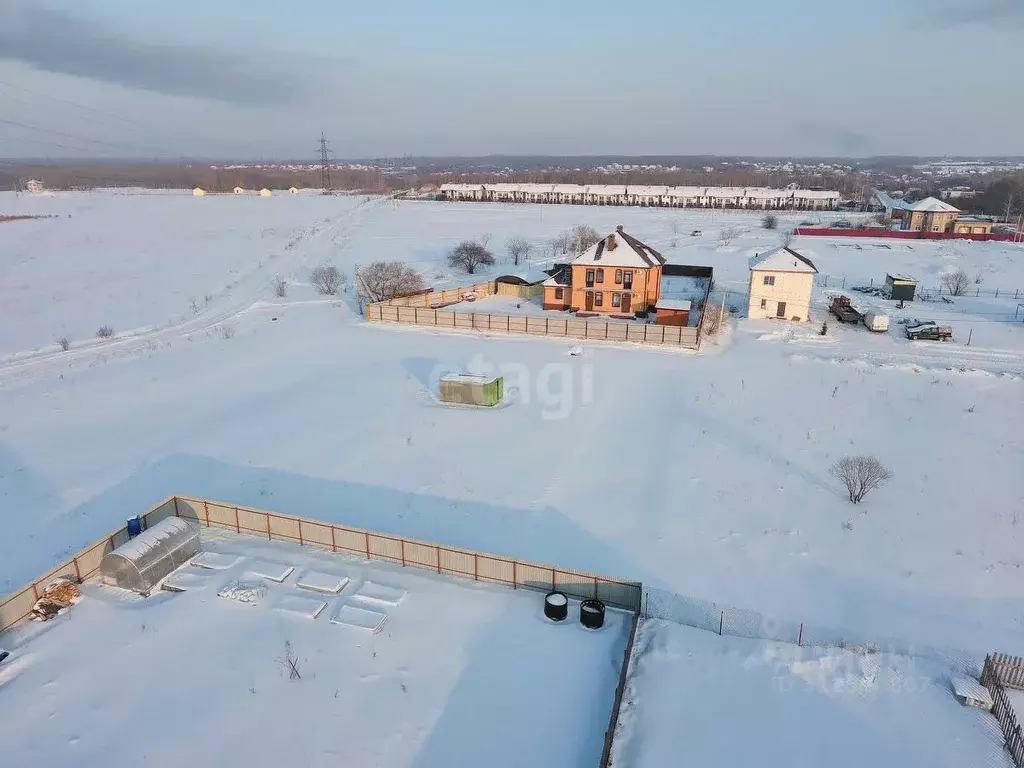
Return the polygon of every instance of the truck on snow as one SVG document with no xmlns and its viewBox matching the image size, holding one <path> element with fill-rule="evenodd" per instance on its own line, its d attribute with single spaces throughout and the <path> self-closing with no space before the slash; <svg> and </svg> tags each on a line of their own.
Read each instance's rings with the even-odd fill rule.
<svg viewBox="0 0 1024 768">
<path fill-rule="evenodd" d="M 890 322 L 888 315 L 872 312 L 868 312 L 863 315 L 863 323 L 870 331 L 877 332 L 888 332 Z"/>
<path fill-rule="evenodd" d="M 863 317 L 861 313 L 854 309 L 848 297 L 844 295 L 839 295 L 832 298 L 829 305 L 829 310 L 841 323 L 852 323 L 856 324 L 861 322 Z"/>
<path fill-rule="evenodd" d="M 913 340 L 925 340 L 948 341 L 952 339 L 953 334 L 951 328 L 947 326 L 940 326 L 932 321 L 914 321 L 905 325 L 905 332 L 908 339 Z"/>
</svg>

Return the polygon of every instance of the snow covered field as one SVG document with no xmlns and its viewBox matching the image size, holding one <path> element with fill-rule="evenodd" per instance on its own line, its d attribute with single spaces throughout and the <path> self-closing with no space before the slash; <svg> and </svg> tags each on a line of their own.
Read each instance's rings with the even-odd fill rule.
<svg viewBox="0 0 1024 768">
<path fill-rule="evenodd" d="M 994 717 L 980 710 L 962 706 L 953 698 L 949 670 L 920 659 L 882 654 L 861 654 L 837 649 L 826 652 L 787 645 L 724 637 L 665 622 L 642 621 L 616 733 L 613 761 L 616 768 L 657 768 L 678 764 L 682 754 L 689 764 L 705 766 L 784 765 L 793 768 L 891 766 L 906 768 L 956 768 L 967 765 L 989 768 L 1013 768 Z"/>
<path fill-rule="evenodd" d="M 165 495 L 188 493 L 638 579 L 657 588 L 874 637 L 983 652 L 1024 647 L 1024 578 L 1019 510 L 1024 502 L 1024 325 L 996 321 L 1013 317 L 1012 298 L 973 298 L 940 307 L 954 322 L 956 342 L 913 344 L 898 336 L 831 324 L 828 337 L 817 336 L 818 326 L 739 320 L 725 341 L 694 354 L 591 343 L 578 358 L 566 353 L 580 342 L 362 324 L 349 292 L 325 301 L 307 286 L 309 266 L 330 259 L 344 271 L 379 258 L 414 262 L 430 282 L 458 284 L 444 262 L 446 250 L 462 239 L 490 233 L 497 250 L 512 233 L 531 238 L 540 264 L 545 240 L 579 222 L 608 232 L 618 223 L 677 262 L 711 265 L 719 288 L 745 291 L 747 257 L 779 240 L 751 214 L 623 208 L 428 203 L 309 196 L 250 199 L 93 193 L 44 198 L 0 196 L 2 213 L 73 213 L 66 218 L 0 224 L 3 278 L 0 282 L 2 349 L 17 357 L 0 362 L 0 592 L 14 587 Z M 953 265 L 984 274 L 983 287 L 1024 285 L 1024 248 L 1005 244 L 872 242 L 798 238 L 831 283 L 881 281 L 887 271 L 909 272 L 930 286 Z M 441 407 L 432 391 L 441 372 L 488 369 L 506 374 L 507 406 L 490 412 Z M 896 473 L 893 481 L 854 509 L 827 470 L 840 455 L 875 453 Z M 53 301 L 49 278 L 64 263 L 94 264 L 108 274 L 144 275 L 149 267 L 171 270 L 162 281 L 134 279 L 99 301 L 83 272 L 63 301 Z M 86 341 L 101 323 L 158 329 L 107 342 Z M 271 295 L 275 273 L 295 283 L 286 299 Z M 916 316 L 946 322 L 939 305 L 913 305 Z M 219 290 L 208 306 L 191 313 L 185 298 Z M 721 228 L 746 227 L 729 246 L 717 245 Z M 64 354 L 51 341 L 61 328 L 76 343 Z M 174 258 L 201 265 L 200 274 L 168 266 Z M 131 228 L 111 241 L 117 222 Z M 783 224 L 816 217 L 794 213 Z"/>
<path fill-rule="evenodd" d="M 587 631 L 574 619 L 555 625 L 543 617 L 543 594 L 433 576 L 427 572 L 344 557 L 296 545 L 204 530 L 204 549 L 239 556 L 228 570 L 184 566 L 179 572 L 193 577 L 184 593 L 158 592 L 148 599 L 90 582 L 85 585 L 83 601 L 51 624 L 16 629 L 14 654 L 0 669 L 0 741 L 7 766 L 221 766 L 448 766 L 457 765 L 591 767 L 599 761 L 629 627 L 627 614 L 609 609 L 603 629 Z M 308 572 L 350 580 L 337 595 L 298 587 Z M 217 594 L 240 581 L 260 581 L 265 589 L 245 603 Z M 281 583 L 253 575 L 268 568 L 296 567 Z M 367 615 L 387 618 L 375 634 L 363 620 Z M 291 680 L 286 642 L 301 678 Z"/>
</svg>

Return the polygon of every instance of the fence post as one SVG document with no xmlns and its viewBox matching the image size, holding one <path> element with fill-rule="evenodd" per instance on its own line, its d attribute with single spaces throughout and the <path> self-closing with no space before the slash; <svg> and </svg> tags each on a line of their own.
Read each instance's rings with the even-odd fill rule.
<svg viewBox="0 0 1024 768">
<path fill-rule="evenodd" d="M 240 530 L 239 511 L 236 505 L 234 509 L 236 520 L 236 534 L 240 534 Z"/>
<path fill-rule="evenodd" d="M 724 611 L 722 611 L 720 615 L 719 635 L 722 636 L 724 624 Z"/>
<path fill-rule="evenodd" d="M 999 290 L 998 286 L 995 290 L 995 298 L 998 298 L 999 292 Z"/>
<path fill-rule="evenodd" d="M 517 561 L 513 560 L 513 585 L 514 589 L 517 589 Z"/>
<path fill-rule="evenodd" d="M 204 507 L 206 522 L 206 526 L 208 527 L 210 526 L 209 515 L 209 511 L 208 502 L 204 501 Z"/>
<path fill-rule="evenodd" d="M 401 538 L 401 563 L 404 568 L 406 564 L 405 553 L 405 540 Z"/>
<path fill-rule="evenodd" d="M 556 580 L 555 575 L 555 569 L 553 568 L 551 569 L 552 573 L 552 591 L 556 590 L 555 589 Z"/>
<path fill-rule="evenodd" d="M 270 522 L 270 515 L 265 513 L 266 524 L 267 530 L 268 540 L 271 540 L 272 538 Z"/>
<path fill-rule="evenodd" d="M 545 316 L 545 336 L 549 335 L 549 318 Z"/>
<path fill-rule="evenodd" d="M 969 337 L 966 346 L 970 346 L 973 333 L 973 328 L 971 328 L 969 332 Z"/>
<path fill-rule="evenodd" d="M 596 576 L 594 578 L 594 598 L 596 599 L 598 596 L 598 580 Z"/>
<path fill-rule="evenodd" d="M 337 550 L 335 536 L 335 529 L 333 525 L 331 527 L 331 532 L 332 552 L 336 552 Z"/>
<path fill-rule="evenodd" d="M 478 554 L 474 552 L 474 580 L 478 580 Z"/>
<path fill-rule="evenodd" d="M 440 576 L 441 573 L 441 569 L 440 550 L 439 546 L 435 546 L 436 559 L 437 567 L 437 571 Z"/>
<path fill-rule="evenodd" d="M 368 562 L 371 559 L 370 556 L 369 533 L 364 531 L 366 558 Z"/>
<path fill-rule="evenodd" d="M 801 647 L 802 645 L 803 623 L 801 622 L 799 630 L 798 639 L 798 647 Z"/>
<path fill-rule="evenodd" d="M 79 583 L 82 581 L 81 574 L 77 557 L 73 557 L 73 562 L 77 579 Z"/>
<path fill-rule="evenodd" d="M 300 518 L 297 522 L 298 522 L 298 530 L 300 546 L 304 544 L 302 532 L 302 522 Z"/>
</svg>

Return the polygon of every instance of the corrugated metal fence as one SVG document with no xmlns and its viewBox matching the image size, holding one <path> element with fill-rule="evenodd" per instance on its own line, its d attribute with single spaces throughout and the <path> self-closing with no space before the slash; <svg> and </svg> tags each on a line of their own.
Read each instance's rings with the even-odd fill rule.
<svg viewBox="0 0 1024 768">
<path fill-rule="evenodd" d="M 641 606 L 642 585 L 638 582 L 620 580 L 561 566 L 524 561 L 498 555 L 333 524 L 321 521 L 198 498 L 175 496 L 165 500 L 142 515 L 143 527 L 147 528 L 168 516 L 178 516 L 208 527 L 215 527 L 267 538 L 314 545 L 332 551 L 429 570 L 440 574 L 542 591 L 557 589 L 576 598 L 597 597 L 610 605 L 637 612 Z M 82 550 L 23 587 L 0 600 L 0 632 L 27 617 L 48 583 L 61 575 L 80 582 L 98 573 L 102 556 L 129 540 L 126 527 L 122 527 Z"/>
</svg>

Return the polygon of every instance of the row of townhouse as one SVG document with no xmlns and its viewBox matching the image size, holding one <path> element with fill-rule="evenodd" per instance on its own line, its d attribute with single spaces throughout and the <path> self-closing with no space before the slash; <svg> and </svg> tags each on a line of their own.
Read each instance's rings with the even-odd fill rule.
<svg viewBox="0 0 1024 768">
<path fill-rule="evenodd" d="M 634 185 L 519 184 L 505 183 L 481 184 L 448 183 L 441 186 L 439 193 L 440 199 L 448 201 L 469 201 L 640 206 L 685 208 L 697 208 L 811 210 L 835 210 L 840 202 L 840 192 L 789 188 L 783 189 L 743 187 L 663 186 Z"/>
</svg>

